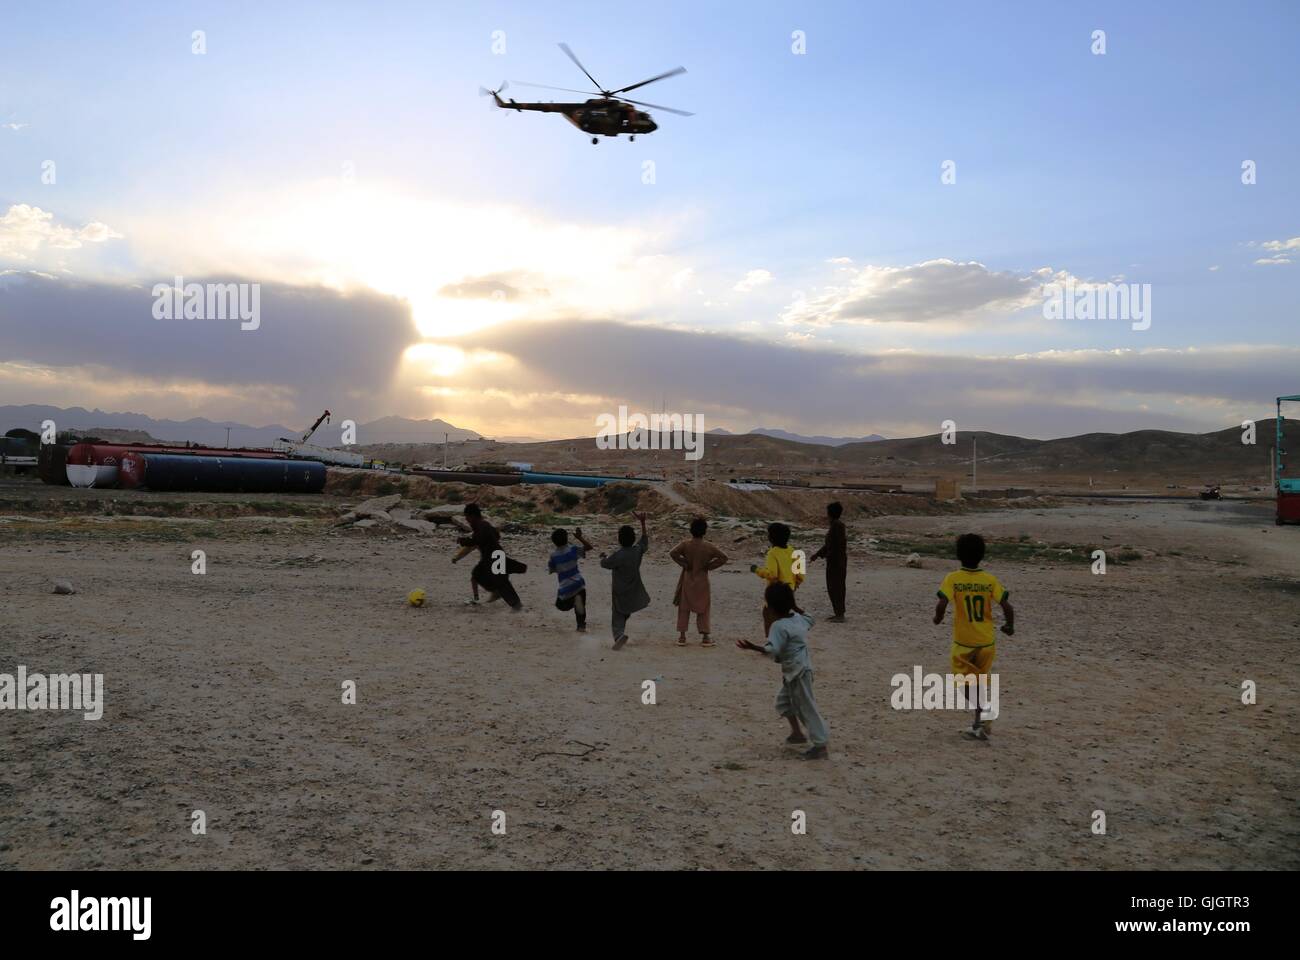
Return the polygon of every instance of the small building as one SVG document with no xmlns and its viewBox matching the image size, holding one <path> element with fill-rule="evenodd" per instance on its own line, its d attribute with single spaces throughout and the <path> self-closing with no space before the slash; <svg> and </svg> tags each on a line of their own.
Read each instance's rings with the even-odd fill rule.
<svg viewBox="0 0 1300 960">
<path fill-rule="evenodd" d="M 962 499 L 961 486 L 960 480 L 953 478 L 936 478 L 935 483 L 935 491 L 934 496 L 936 500 L 955 500 Z"/>
</svg>

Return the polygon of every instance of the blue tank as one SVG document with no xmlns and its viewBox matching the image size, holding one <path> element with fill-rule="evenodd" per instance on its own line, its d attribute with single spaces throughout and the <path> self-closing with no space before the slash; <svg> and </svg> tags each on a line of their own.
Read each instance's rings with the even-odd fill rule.
<svg viewBox="0 0 1300 960">
<path fill-rule="evenodd" d="M 571 487 L 586 488 L 599 487 L 611 482 L 616 482 L 618 478 L 557 474 L 539 473 L 527 471 L 521 473 L 523 483 L 530 484 L 557 484 Z"/>
<path fill-rule="evenodd" d="M 326 466 L 320 462 L 304 460 L 158 454 L 143 454 L 143 486 L 158 491 L 319 493 L 324 487 L 326 479 Z"/>
</svg>

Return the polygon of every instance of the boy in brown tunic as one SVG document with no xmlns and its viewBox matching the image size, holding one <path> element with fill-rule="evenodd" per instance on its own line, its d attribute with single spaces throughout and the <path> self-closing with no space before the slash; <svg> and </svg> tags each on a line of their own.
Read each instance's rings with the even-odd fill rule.
<svg viewBox="0 0 1300 960">
<path fill-rule="evenodd" d="M 678 606 L 677 627 L 679 631 L 677 646 L 686 646 L 686 633 L 691 613 L 695 613 L 697 629 L 701 635 L 703 647 L 715 646 L 710 637 L 710 605 L 711 601 L 709 573 L 728 562 L 726 555 L 712 543 L 704 539 L 707 529 L 706 520 L 697 517 L 690 524 L 691 537 L 681 542 L 670 551 L 670 558 L 682 569 L 673 602 Z"/>
</svg>

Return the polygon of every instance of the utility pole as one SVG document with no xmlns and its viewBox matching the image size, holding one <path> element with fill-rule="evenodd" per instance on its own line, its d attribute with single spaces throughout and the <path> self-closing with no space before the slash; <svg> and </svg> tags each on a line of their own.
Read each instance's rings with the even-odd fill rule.
<svg viewBox="0 0 1300 960">
<path fill-rule="evenodd" d="M 1269 484 L 1270 488 L 1276 487 L 1275 470 L 1276 462 L 1275 447 L 1270 447 L 1269 452 Z"/>
<path fill-rule="evenodd" d="M 226 442 L 226 448 L 230 450 L 230 432 L 231 428 L 227 425 L 226 431 L 227 435 Z"/>
<path fill-rule="evenodd" d="M 976 482 L 977 460 L 977 442 L 976 438 L 972 437 L 972 492 L 975 492 L 977 486 Z"/>
<path fill-rule="evenodd" d="M 448 458 L 449 432 L 444 432 L 444 470 L 448 470 Z"/>
</svg>

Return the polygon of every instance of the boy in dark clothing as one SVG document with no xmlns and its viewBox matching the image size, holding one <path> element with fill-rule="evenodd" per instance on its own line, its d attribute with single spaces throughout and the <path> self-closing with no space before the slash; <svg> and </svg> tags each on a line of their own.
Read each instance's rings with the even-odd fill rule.
<svg viewBox="0 0 1300 960">
<path fill-rule="evenodd" d="M 600 561 L 602 567 L 612 571 L 612 608 L 611 627 L 614 640 L 613 649 L 620 650 L 628 639 L 624 629 L 630 615 L 648 606 L 650 598 L 642 580 L 640 570 L 641 562 L 649 545 L 646 523 L 647 515 L 643 513 L 634 513 L 641 525 L 641 538 L 637 542 L 635 531 L 631 526 L 623 525 L 618 532 L 620 548 L 608 556 L 602 554 Z"/>
<path fill-rule="evenodd" d="M 507 558 L 502 548 L 498 531 L 482 517 L 481 510 L 477 504 L 471 503 L 464 508 L 464 514 L 471 529 L 471 535 L 460 540 L 462 548 L 452 559 L 453 564 L 476 548 L 481 556 L 472 573 L 473 580 L 489 592 L 489 601 L 498 597 L 504 599 L 511 609 L 517 611 L 522 609 L 522 604 L 509 578 L 511 573 L 524 572 L 527 565 Z"/>
<path fill-rule="evenodd" d="M 810 557 L 811 562 L 823 557 L 826 561 L 826 584 L 834 615 L 826 622 L 845 622 L 847 562 L 847 529 L 841 518 L 843 507 L 838 501 L 827 504 L 828 529 L 823 546 Z"/>
</svg>

